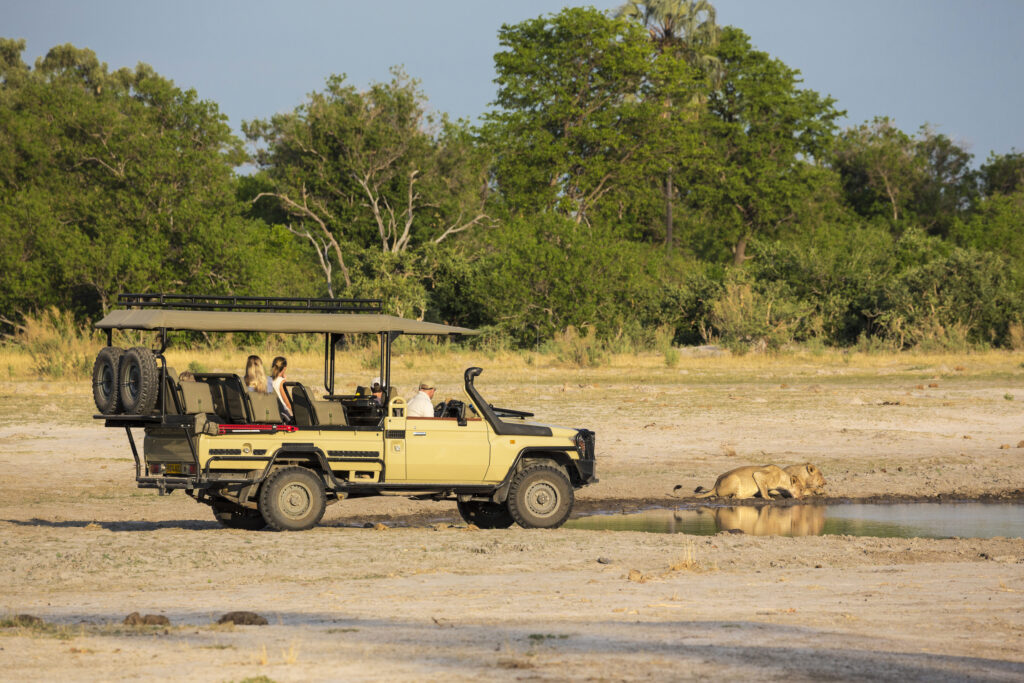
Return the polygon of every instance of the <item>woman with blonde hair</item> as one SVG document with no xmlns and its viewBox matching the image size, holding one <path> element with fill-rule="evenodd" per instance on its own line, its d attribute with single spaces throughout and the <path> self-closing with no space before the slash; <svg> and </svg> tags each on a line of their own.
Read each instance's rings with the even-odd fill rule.
<svg viewBox="0 0 1024 683">
<path fill-rule="evenodd" d="M 272 378 L 271 382 L 273 391 L 276 394 L 281 407 L 282 415 L 288 423 L 293 420 L 291 404 L 283 385 L 286 380 L 286 376 L 287 360 L 283 357 L 279 356 L 274 358 L 271 369 L 272 373 Z"/>
<path fill-rule="evenodd" d="M 268 394 L 274 391 L 271 380 L 266 376 L 261 358 L 256 355 L 250 355 L 247 360 L 245 372 L 244 383 L 246 390 L 250 392 L 264 393 Z"/>
</svg>

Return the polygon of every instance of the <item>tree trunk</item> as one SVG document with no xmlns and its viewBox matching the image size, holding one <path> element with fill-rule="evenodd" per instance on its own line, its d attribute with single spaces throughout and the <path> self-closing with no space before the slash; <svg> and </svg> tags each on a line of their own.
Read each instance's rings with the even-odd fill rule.
<svg viewBox="0 0 1024 683">
<path fill-rule="evenodd" d="M 666 227 L 665 244 L 668 249 L 672 249 L 673 245 L 673 186 L 671 172 L 666 178 Z"/>
<path fill-rule="evenodd" d="M 745 233 L 737 242 L 733 249 L 734 255 L 733 265 L 740 268 L 748 258 L 745 253 L 746 248 L 749 236 Z"/>
</svg>

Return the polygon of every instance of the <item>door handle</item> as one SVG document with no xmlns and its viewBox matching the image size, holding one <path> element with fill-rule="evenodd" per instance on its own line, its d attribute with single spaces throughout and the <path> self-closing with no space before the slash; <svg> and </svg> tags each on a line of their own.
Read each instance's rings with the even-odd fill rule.
<svg viewBox="0 0 1024 683">
<path fill-rule="evenodd" d="M 413 435 L 416 436 L 425 436 L 426 434 L 426 432 L 413 432 Z"/>
</svg>

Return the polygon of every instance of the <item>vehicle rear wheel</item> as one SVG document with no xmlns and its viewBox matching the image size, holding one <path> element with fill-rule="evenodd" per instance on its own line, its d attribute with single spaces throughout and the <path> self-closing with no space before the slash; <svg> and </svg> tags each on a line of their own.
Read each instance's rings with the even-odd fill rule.
<svg viewBox="0 0 1024 683">
<path fill-rule="evenodd" d="M 278 531 L 300 531 L 312 528 L 321 520 L 326 508 L 326 499 L 323 482 L 317 474 L 308 469 L 296 466 L 283 468 L 271 474 L 269 479 L 262 485 L 259 501 L 259 510 L 267 524 Z"/>
<path fill-rule="evenodd" d="M 155 406 L 158 397 L 160 376 L 153 351 L 142 347 L 133 347 L 125 352 L 121 359 L 119 377 L 120 399 L 126 414 L 141 415 L 149 414 Z"/>
<path fill-rule="evenodd" d="M 124 351 L 118 347 L 105 347 L 98 352 L 92 372 L 94 401 L 101 414 L 111 415 L 119 413 L 121 407 L 120 393 L 118 384 L 120 362 Z"/>
<path fill-rule="evenodd" d="M 544 465 L 536 465 L 523 470 L 517 474 L 513 480 L 509 491 L 508 504 L 509 511 L 517 523 L 524 528 L 558 528 L 569 518 L 574 502 L 574 494 L 570 481 L 560 469 Z"/>
<path fill-rule="evenodd" d="M 466 522 L 476 525 L 479 529 L 506 529 L 513 525 L 515 521 L 506 505 L 491 502 L 473 501 L 457 501 L 458 512 Z"/>
<path fill-rule="evenodd" d="M 258 510 L 243 507 L 235 503 L 225 500 L 218 500 L 211 504 L 215 519 L 223 526 L 231 529 L 254 530 L 261 530 L 268 525 Z"/>
</svg>

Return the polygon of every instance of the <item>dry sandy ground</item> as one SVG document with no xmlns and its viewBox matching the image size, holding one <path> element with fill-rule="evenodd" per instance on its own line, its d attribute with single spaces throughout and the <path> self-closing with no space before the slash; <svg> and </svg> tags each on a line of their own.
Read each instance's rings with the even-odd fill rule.
<svg viewBox="0 0 1024 683">
<path fill-rule="evenodd" d="M 48 625 L 0 627 L 0 680 L 171 678 L 223 681 L 262 677 L 278 680 L 383 679 L 683 679 L 709 676 L 770 679 L 1024 680 L 1024 541 L 1017 539 L 889 539 L 731 535 L 698 537 L 631 532 L 476 530 L 454 525 L 453 504 L 384 499 L 345 502 L 329 509 L 322 526 L 306 533 L 241 532 L 218 528 L 208 510 L 180 494 L 164 497 L 134 488 L 131 459 L 123 433 L 96 426 L 86 385 L 0 383 L 0 618 L 31 613 Z M 995 494 L 1020 501 L 1024 478 L 1024 355 L 845 363 L 811 358 L 736 363 L 687 361 L 675 368 L 614 365 L 586 371 L 531 366 L 488 369 L 478 386 L 496 404 L 533 410 L 553 422 L 596 429 L 601 483 L 579 492 L 579 509 L 616 509 L 665 501 L 672 486 L 710 485 L 719 472 L 746 463 L 815 461 L 825 473 L 832 498 Z M 268 618 L 267 626 L 218 626 L 217 617 L 231 610 L 252 610 Z M 125 627 L 120 621 L 132 611 L 168 616 L 170 627 Z M 459 371 L 433 368 L 442 393 L 455 393 Z M 381 531 L 360 526 L 381 519 L 400 526 Z"/>
</svg>

